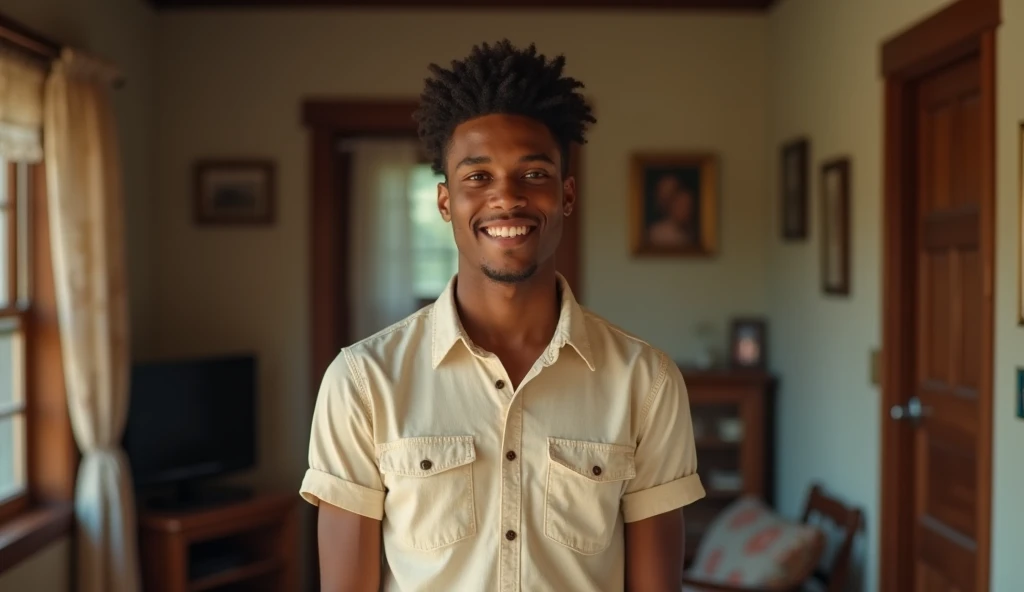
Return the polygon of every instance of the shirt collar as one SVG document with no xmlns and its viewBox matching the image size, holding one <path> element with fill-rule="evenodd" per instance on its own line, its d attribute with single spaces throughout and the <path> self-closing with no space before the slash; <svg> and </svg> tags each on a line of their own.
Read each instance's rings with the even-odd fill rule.
<svg viewBox="0 0 1024 592">
<path fill-rule="evenodd" d="M 584 312 L 576 300 L 565 278 L 560 274 L 556 273 L 561 299 L 559 318 L 553 337 L 543 356 L 545 365 L 551 365 L 558 357 L 563 347 L 569 343 L 591 370 L 595 370 L 594 359 L 587 331 Z M 466 333 L 458 316 L 455 304 L 455 287 L 458 276 L 453 276 L 442 294 L 438 298 L 431 309 L 432 337 L 432 366 L 436 369 L 457 342 L 461 341 L 474 356 L 483 357 L 489 355 L 475 345 Z"/>
</svg>

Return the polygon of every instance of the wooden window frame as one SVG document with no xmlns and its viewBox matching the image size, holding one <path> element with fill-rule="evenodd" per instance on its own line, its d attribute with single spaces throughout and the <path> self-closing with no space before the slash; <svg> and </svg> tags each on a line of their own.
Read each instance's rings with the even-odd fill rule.
<svg viewBox="0 0 1024 592">
<path fill-rule="evenodd" d="M 53 278 L 47 205 L 45 163 L 22 165 L 11 163 L 9 182 L 16 183 L 18 166 L 23 167 L 28 185 L 28 257 L 29 297 L 27 302 L 14 303 L 1 316 L 18 317 L 23 336 L 25 396 L 24 405 L 26 457 L 26 487 L 24 493 L 0 505 L 0 574 L 73 531 L 74 490 L 79 454 L 73 435 L 67 407 L 56 300 Z M 43 70 L 60 54 L 61 46 L 0 14 L 0 44 L 39 62 Z M 10 266 L 11 273 L 16 273 L 16 266 Z M 10 240 L 17 240 L 12 232 Z"/>
</svg>

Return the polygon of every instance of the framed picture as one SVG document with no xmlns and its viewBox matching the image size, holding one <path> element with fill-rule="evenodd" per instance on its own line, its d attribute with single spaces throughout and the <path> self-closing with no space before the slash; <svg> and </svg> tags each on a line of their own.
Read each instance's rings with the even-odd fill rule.
<svg viewBox="0 0 1024 592">
<path fill-rule="evenodd" d="M 789 241 L 806 239 L 808 235 L 808 163 L 809 141 L 803 137 L 784 144 L 781 151 L 780 168 L 781 192 L 781 231 L 783 239 Z"/>
<path fill-rule="evenodd" d="M 634 154 L 631 161 L 631 241 L 633 255 L 711 256 L 717 250 L 718 173 L 716 156 L 709 154 Z"/>
<path fill-rule="evenodd" d="M 764 319 L 756 318 L 737 318 L 732 321 L 730 337 L 730 363 L 734 368 L 763 370 L 767 368 L 767 324 Z"/>
<path fill-rule="evenodd" d="M 848 296 L 850 291 L 850 161 L 846 157 L 823 163 L 821 170 L 821 206 L 823 226 L 822 231 L 822 281 L 824 293 Z"/>
<path fill-rule="evenodd" d="M 275 193 L 275 168 L 272 162 L 265 160 L 201 160 L 194 165 L 195 196 L 194 215 L 196 223 L 204 225 L 262 225 L 272 223 L 274 219 Z"/>
<path fill-rule="evenodd" d="M 1024 326 L 1024 122 L 1021 122 L 1019 129 L 1019 169 L 1020 179 L 1019 183 L 1018 224 L 1018 314 L 1018 324 Z"/>
</svg>

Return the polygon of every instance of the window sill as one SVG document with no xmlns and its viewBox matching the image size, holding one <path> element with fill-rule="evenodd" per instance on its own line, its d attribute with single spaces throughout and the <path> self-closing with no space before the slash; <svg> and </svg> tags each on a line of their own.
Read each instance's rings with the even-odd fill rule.
<svg viewBox="0 0 1024 592">
<path fill-rule="evenodd" d="M 64 536 L 71 533 L 73 518 L 73 505 L 69 503 L 53 505 L 33 507 L 0 525 L 0 573 L 12 568 L 19 563 Z"/>
</svg>

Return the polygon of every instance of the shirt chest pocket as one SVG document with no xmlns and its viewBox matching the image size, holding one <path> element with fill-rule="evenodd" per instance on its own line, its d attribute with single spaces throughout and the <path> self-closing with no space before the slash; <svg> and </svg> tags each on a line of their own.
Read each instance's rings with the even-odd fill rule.
<svg viewBox="0 0 1024 592">
<path fill-rule="evenodd" d="M 391 537 L 414 549 L 428 551 L 452 544 L 476 533 L 475 508 L 472 467 L 476 457 L 473 436 L 406 438 L 381 445 L 379 451 L 379 465 L 387 492 L 385 499 L 385 529 L 390 530 Z"/>
<path fill-rule="evenodd" d="M 562 439 L 548 438 L 548 470 L 545 509 L 545 532 L 546 536 L 582 554 L 598 554 L 609 546 L 618 524 L 621 498 L 629 480 L 635 477 L 634 448 L 629 446 Z"/>
</svg>

